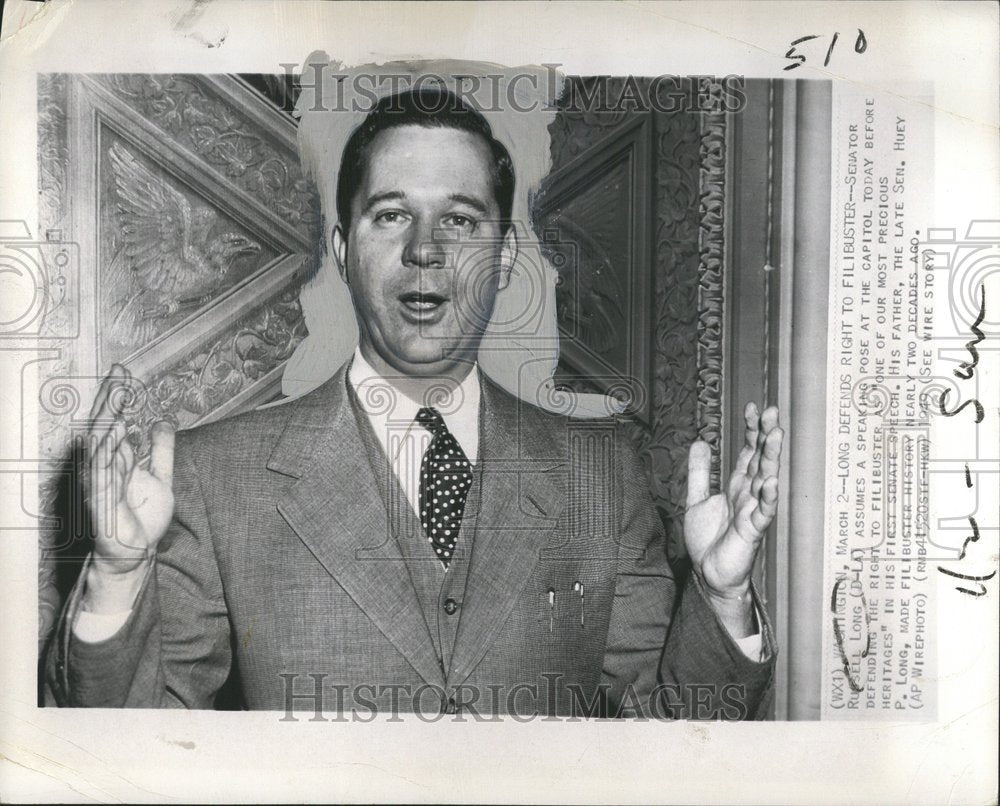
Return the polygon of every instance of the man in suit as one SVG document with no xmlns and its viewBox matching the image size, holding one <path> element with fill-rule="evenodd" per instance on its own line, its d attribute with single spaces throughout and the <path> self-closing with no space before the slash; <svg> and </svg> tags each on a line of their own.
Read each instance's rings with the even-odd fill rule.
<svg viewBox="0 0 1000 806">
<path fill-rule="evenodd" d="M 699 442 L 691 448 L 685 538 L 694 571 L 680 587 L 667 563 L 663 529 L 649 498 L 646 479 L 620 423 L 613 420 L 574 421 L 540 410 L 507 393 L 482 373 L 474 361 L 498 291 L 506 282 L 518 249 L 510 217 L 514 186 L 512 160 L 483 117 L 443 90 L 420 90 L 381 99 L 344 148 L 337 190 L 338 221 L 331 247 L 356 308 L 361 342 L 352 360 L 320 388 L 294 401 L 177 434 L 165 423 L 153 426 L 148 468 L 135 461 L 113 390 L 129 378 L 115 367 L 94 402 L 87 494 L 98 537 L 64 612 L 47 660 L 47 701 L 61 705 L 212 708 L 224 687 L 236 689 L 242 707 L 281 710 L 686 716 L 708 718 L 761 718 L 765 712 L 776 648 L 750 580 L 754 557 L 775 510 L 781 434 L 775 409 L 746 408 L 746 443 L 724 494 L 709 495 L 709 446 Z"/>
</svg>

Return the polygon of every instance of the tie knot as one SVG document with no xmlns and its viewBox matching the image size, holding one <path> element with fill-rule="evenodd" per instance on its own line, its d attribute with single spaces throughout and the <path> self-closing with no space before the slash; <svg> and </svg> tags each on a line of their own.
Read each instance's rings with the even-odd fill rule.
<svg viewBox="0 0 1000 806">
<path fill-rule="evenodd" d="M 440 413 L 434 407 L 424 407 L 418 410 L 416 417 L 416 422 L 436 436 L 443 432 L 447 432 L 447 428 Z"/>
</svg>

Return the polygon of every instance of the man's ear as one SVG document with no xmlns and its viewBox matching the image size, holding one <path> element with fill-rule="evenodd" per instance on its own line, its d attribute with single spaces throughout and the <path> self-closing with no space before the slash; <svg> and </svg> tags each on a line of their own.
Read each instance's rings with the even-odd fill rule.
<svg viewBox="0 0 1000 806">
<path fill-rule="evenodd" d="M 348 284 L 347 257 L 347 243 L 343 232 L 339 224 L 333 228 L 331 239 L 332 247 L 332 252 L 339 274 L 344 282 Z"/>
<path fill-rule="evenodd" d="M 516 261 L 518 249 L 515 227 L 512 222 L 504 235 L 501 247 L 499 263 L 499 269 L 500 273 L 498 285 L 498 290 L 505 289 L 509 284 L 511 273 Z"/>
</svg>

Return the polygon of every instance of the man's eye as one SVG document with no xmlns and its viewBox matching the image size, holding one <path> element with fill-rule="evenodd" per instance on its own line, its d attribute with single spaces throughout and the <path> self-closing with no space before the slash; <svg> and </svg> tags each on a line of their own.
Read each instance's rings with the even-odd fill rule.
<svg viewBox="0 0 1000 806">
<path fill-rule="evenodd" d="M 377 223 L 386 224 L 393 224 L 401 222 L 403 219 L 403 215 L 400 211 L 389 210 L 387 211 L 383 211 L 377 214 L 374 219 Z"/>
<path fill-rule="evenodd" d="M 468 230 L 474 229 L 476 225 L 476 220 L 462 214 L 451 214 L 445 217 L 444 222 L 445 226 Z"/>
</svg>

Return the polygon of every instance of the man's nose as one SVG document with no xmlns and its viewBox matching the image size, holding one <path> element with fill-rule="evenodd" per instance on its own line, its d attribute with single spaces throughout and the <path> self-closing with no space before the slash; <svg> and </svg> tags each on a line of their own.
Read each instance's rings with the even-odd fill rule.
<svg viewBox="0 0 1000 806">
<path fill-rule="evenodd" d="M 416 221 L 411 230 L 410 235 L 404 247 L 402 258 L 404 265 L 422 268 L 443 268 L 446 263 L 446 257 L 445 246 L 441 239 L 441 231 L 429 223 Z"/>
</svg>

